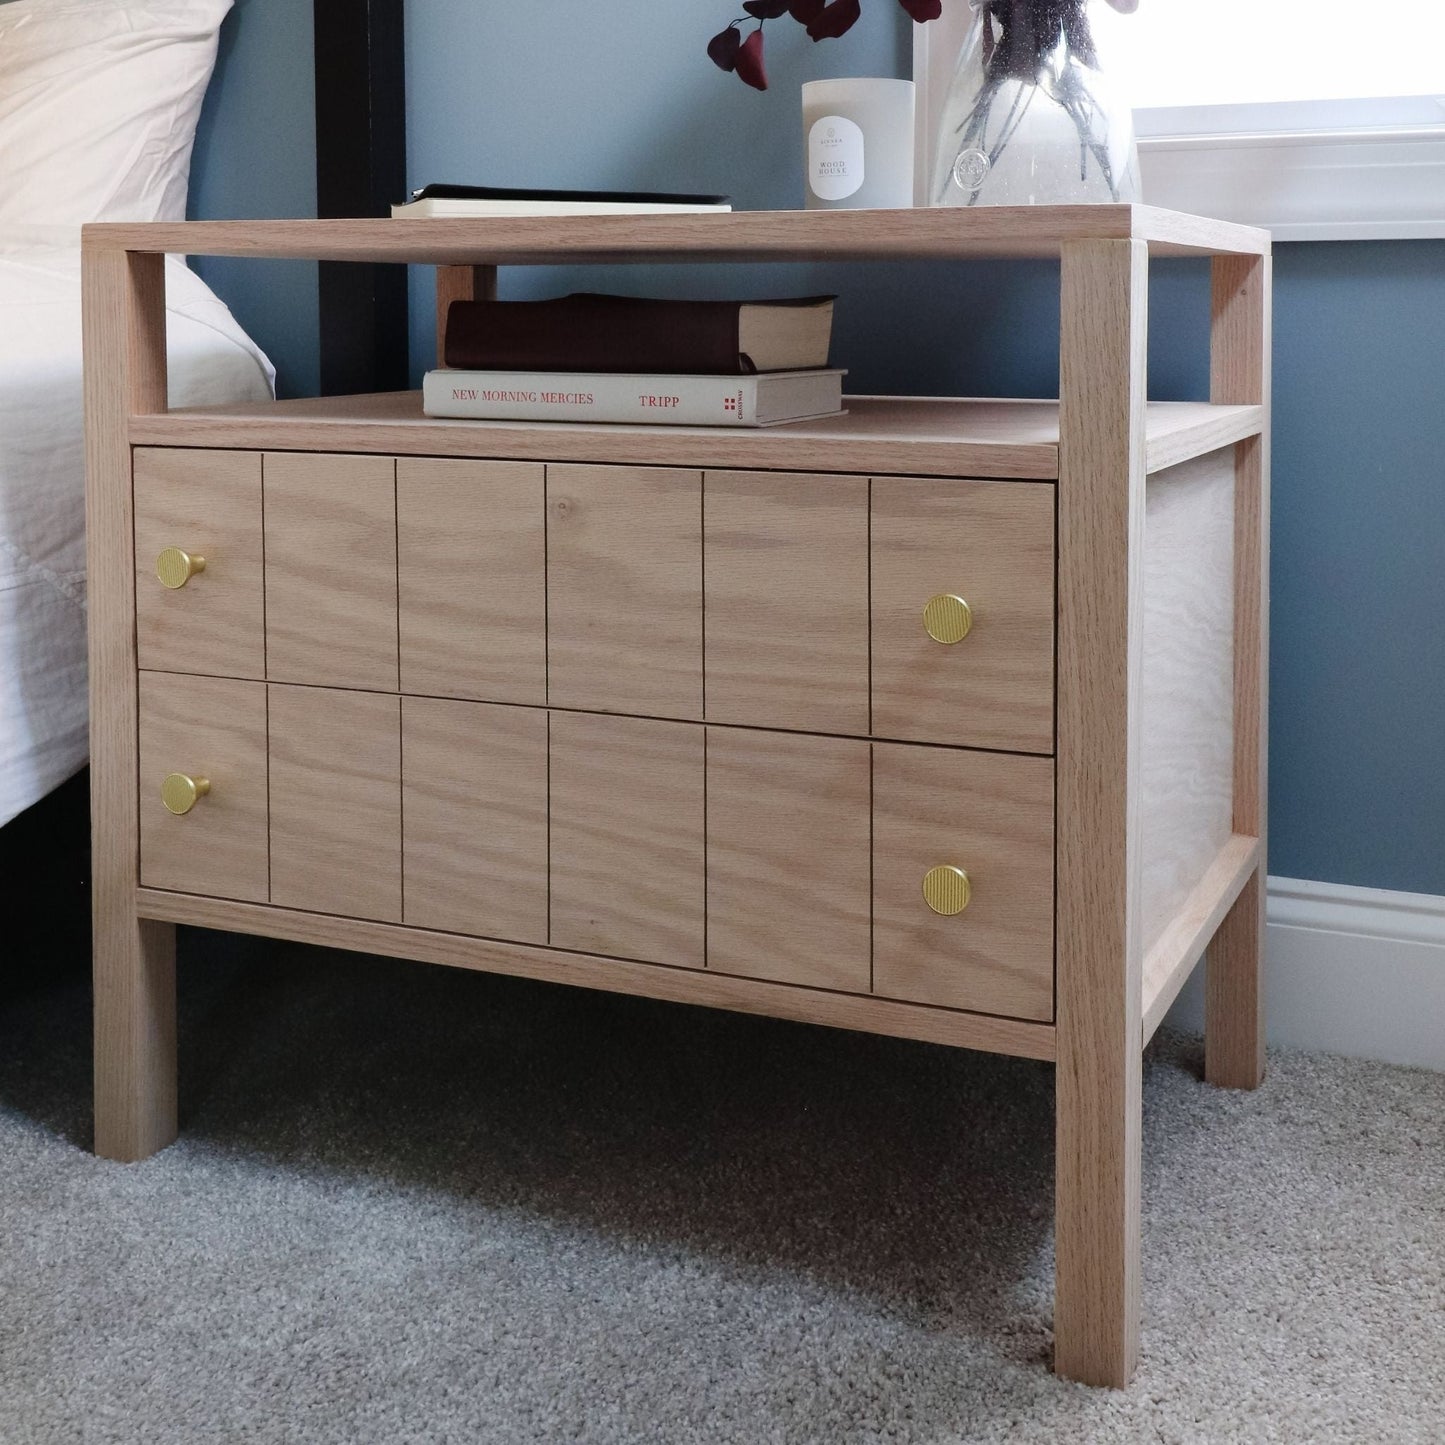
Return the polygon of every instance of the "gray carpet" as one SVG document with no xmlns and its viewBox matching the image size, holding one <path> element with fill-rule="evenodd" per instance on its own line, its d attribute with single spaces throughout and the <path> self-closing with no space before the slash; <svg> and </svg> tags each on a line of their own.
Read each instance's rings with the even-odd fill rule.
<svg viewBox="0 0 1445 1445">
<path fill-rule="evenodd" d="M 89 1156 L 88 994 L 79 982 L 0 1000 L 0 1442 L 65 1442 L 709 1442 L 1163 1441 L 1441 1442 L 1445 1427 L 1445 1077 L 1312 1055 L 1275 1054 L 1267 1087 L 1248 1097 L 1201 1085 L 1197 1041 L 1168 1039 L 1147 1066 L 1144 1366 L 1129 1392 L 1090 1392 L 1050 1376 L 1052 1070 L 1026 1062 L 278 945 L 183 932 L 183 1139 L 150 1163 L 124 1168 Z"/>
</svg>

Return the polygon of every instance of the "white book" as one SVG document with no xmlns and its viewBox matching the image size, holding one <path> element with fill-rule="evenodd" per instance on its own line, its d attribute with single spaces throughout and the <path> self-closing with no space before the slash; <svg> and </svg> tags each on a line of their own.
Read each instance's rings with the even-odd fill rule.
<svg viewBox="0 0 1445 1445">
<path fill-rule="evenodd" d="M 429 198 L 391 206 L 391 218 L 403 219 L 596 216 L 605 215 L 650 215 L 731 212 L 732 206 L 725 204 L 692 205 L 669 203 L 549 200 L 471 199 Z"/>
<path fill-rule="evenodd" d="M 748 376 L 648 375 L 626 373 L 514 372 L 436 369 L 424 375 L 423 404 L 425 415 L 471 419 L 755 427 L 841 414 L 843 370 L 831 369 L 767 373 Z"/>
</svg>

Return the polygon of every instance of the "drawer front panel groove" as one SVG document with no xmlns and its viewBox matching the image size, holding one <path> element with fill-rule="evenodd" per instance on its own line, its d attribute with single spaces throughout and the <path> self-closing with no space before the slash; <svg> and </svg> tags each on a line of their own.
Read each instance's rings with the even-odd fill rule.
<svg viewBox="0 0 1445 1445">
<path fill-rule="evenodd" d="M 406 693 L 536 705 L 546 703 L 545 469 L 539 464 L 402 458 L 397 461 L 397 545 L 401 690 Z"/>
<path fill-rule="evenodd" d="M 869 730 L 869 631 L 868 478 L 840 476 L 775 476 L 764 473 L 709 472 L 704 479 L 706 699 L 708 721 L 866 736 Z"/>
<path fill-rule="evenodd" d="M 400 699 L 396 696 L 274 685 L 269 686 L 271 901 L 284 906 L 389 922 L 402 921 Z"/>
<path fill-rule="evenodd" d="M 554 711 L 550 718 L 550 801 L 551 941 L 555 946 L 699 968 L 705 964 L 704 792 L 704 734 L 698 725 Z"/>
<path fill-rule="evenodd" d="M 395 463 L 390 457 L 267 453 L 264 462 L 267 676 L 273 681 L 394 692 L 398 689 L 398 640 Z"/>
<path fill-rule="evenodd" d="M 469 934 L 545 944 L 548 940 L 548 717 L 545 711 L 478 703 L 405 697 L 402 703 L 404 921 L 409 924 Z"/>
<path fill-rule="evenodd" d="M 549 698 L 551 705 L 666 718 L 702 719 L 703 708 L 701 474 L 667 469 L 552 465 L 547 468 L 547 613 Z"/>
</svg>

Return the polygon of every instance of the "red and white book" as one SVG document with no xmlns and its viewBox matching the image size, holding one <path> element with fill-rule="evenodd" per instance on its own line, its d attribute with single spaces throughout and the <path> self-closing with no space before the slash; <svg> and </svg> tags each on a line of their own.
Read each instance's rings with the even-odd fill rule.
<svg viewBox="0 0 1445 1445">
<path fill-rule="evenodd" d="M 475 419 L 743 427 L 759 427 L 842 414 L 842 370 L 832 369 L 762 373 L 752 376 L 491 371 L 436 369 L 424 374 L 423 407 L 427 416 Z"/>
</svg>

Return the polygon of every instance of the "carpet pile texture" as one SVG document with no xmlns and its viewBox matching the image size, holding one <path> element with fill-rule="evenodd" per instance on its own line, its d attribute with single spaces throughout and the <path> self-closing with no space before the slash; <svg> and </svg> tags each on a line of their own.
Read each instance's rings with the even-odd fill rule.
<svg viewBox="0 0 1445 1445">
<path fill-rule="evenodd" d="M 0 999 L 0 1443 L 336 1442 L 577 1442 L 581 1445 L 851 1445 L 855 1442 L 1359 1442 L 1434 1445 L 1445 1439 L 1445 1076 L 1321 1056 L 1275 1052 L 1265 1088 L 1249 1096 L 1204 1087 L 1198 1040 L 1165 1037 L 1146 1062 L 1143 1366 L 1127 1392 L 1090 1391 L 1051 1376 L 1052 1070 L 1046 1065 L 414 965 L 182 931 L 182 1140 L 148 1163 L 123 1167 L 90 1156 L 89 994 L 79 979 Z"/>
</svg>

